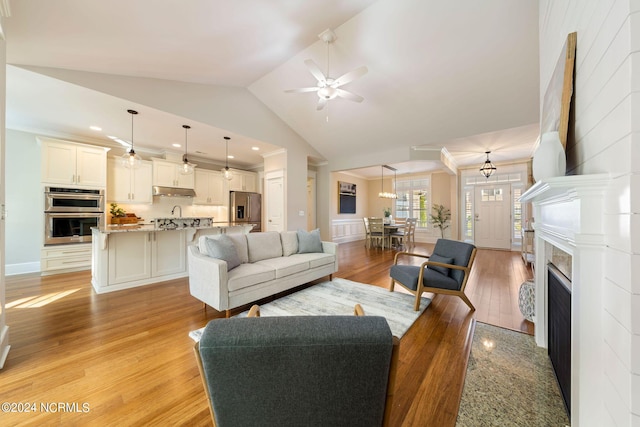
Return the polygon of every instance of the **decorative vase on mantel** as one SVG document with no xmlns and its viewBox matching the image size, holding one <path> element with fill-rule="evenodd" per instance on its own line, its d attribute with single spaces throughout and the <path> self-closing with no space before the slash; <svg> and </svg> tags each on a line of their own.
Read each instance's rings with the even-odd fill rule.
<svg viewBox="0 0 640 427">
<path fill-rule="evenodd" d="M 557 131 L 553 131 L 542 134 L 540 143 L 533 156 L 532 170 L 535 181 L 539 181 L 550 178 L 560 176 L 564 176 L 566 172 L 566 155 Z"/>
</svg>

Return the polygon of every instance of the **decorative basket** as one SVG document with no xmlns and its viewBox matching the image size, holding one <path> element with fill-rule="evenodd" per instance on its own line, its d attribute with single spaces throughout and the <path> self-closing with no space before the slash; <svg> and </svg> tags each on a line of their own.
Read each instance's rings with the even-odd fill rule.
<svg viewBox="0 0 640 427">
<path fill-rule="evenodd" d="M 529 321 L 534 322 L 535 318 L 535 286 L 534 282 L 529 280 L 522 283 L 519 290 L 519 307 L 522 314 L 525 319 Z"/>
</svg>

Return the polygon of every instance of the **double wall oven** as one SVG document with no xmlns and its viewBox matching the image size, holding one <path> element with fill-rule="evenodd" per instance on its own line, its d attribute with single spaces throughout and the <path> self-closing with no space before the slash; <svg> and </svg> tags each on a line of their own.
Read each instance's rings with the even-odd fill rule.
<svg viewBox="0 0 640 427">
<path fill-rule="evenodd" d="M 45 187 L 45 245 L 76 243 L 91 242 L 92 233 L 91 228 L 103 225 L 105 212 L 105 200 L 104 189 L 86 189 L 55 187 Z"/>
</svg>

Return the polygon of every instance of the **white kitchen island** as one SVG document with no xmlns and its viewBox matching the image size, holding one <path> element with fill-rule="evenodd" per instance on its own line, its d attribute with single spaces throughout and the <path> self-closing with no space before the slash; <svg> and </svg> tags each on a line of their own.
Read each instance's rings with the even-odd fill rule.
<svg viewBox="0 0 640 427">
<path fill-rule="evenodd" d="M 105 293 L 184 277 L 188 275 L 186 260 L 186 246 L 197 241 L 200 235 L 229 233 L 247 233 L 252 229 L 252 225 L 236 225 L 225 223 L 206 223 L 200 224 L 186 219 L 181 224 L 179 220 L 176 227 L 173 223 L 167 227 L 159 227 L 155 225 L 111 225 L 92 228 L 92 285 L 97 293 Z"/>
</svg>

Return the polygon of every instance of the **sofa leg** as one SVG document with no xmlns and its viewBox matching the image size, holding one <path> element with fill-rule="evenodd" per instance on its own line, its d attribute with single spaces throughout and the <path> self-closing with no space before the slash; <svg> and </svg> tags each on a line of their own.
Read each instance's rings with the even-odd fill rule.
<svg viewBox="0 0 640 427">
<path fill-rule="evenodd" d="M 207 308 L 206 303 L 203 302 L 203 309 L 205 312 L 206 313 Z"/>
<path fill-rule="evenodd" d="M 333 279 L 333 274 L 330 274 L 329 277 L 329 281 L 332 281 Z"/>
<path fill-rule="evenodd" d="M 225 312 L 225 316 L 226 318 L 230 318 L 231 317 L 230 315 L 230 311 L 228 308 Z"/>
</svg>

